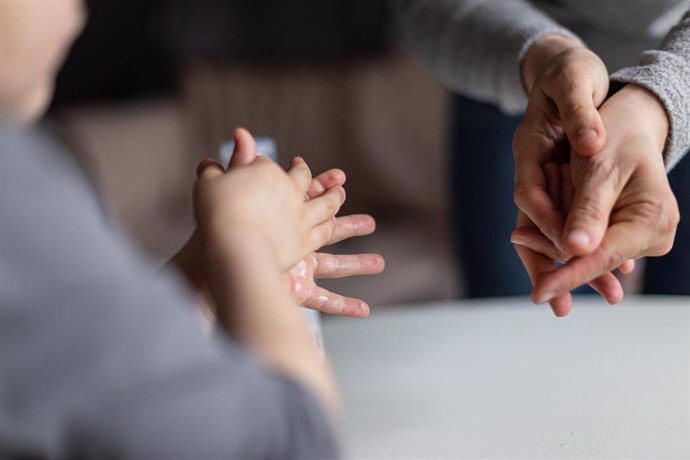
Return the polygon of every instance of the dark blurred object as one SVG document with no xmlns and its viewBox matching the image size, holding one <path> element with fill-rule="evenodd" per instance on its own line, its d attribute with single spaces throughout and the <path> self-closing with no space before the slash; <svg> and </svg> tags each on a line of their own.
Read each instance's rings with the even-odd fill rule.
<svg viewBox="0 0 690 460">
<path fill-rule="evenodd" d="M 88 0 L 88 23 L 80 38 L 76 42 L 70 55 L 58 78 L 54 106 L 94 100 L 114 99 L 146 93 L 166 91 L 172 89 L 176 80 L 175 63 L 175 51 L 172 35 L 178 26 L 179 0 L 144 1 L 120 0 Z"/>
<path fill-rule="evenodd" d="M 277 61 L 336 60 L 376 55 L 387 51 L 391 43 L 387 0 L 302 0 L 295 2 L 280 0 L 169 0 L 144 1 L 126 0 L 88 0 L 89 21 L 59 76 L 54 107 L 93 100 L 104 100 L 169 91 L 175 88 L 180 64 L 202 61 Z"/>
<path fill-rule="evenodd" d="M 184 26 L 181 36 L 181 48 L 186 58 L 194 59 L 289 60 L 305 60 L 309 59 L 326 60 L 376 55 L 386 51 L 391 43 L 387 0 L 302 0 L 296 1 L 274 0 L 237 0 L 231 1 L 209 0 L 187 0 L 183 7 Z"/>
</svg>

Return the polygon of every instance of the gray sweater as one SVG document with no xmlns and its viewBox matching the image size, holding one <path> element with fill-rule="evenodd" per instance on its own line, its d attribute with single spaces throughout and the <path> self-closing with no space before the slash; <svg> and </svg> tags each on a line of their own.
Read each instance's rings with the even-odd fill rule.
<svg viewBox="0 0 690 460">
<path fill-rule="evenodd" d="M 42 138 L 20 130 L 0 127 L 0 458 L 215 459 L 330 459 L 338 456 L 326 416 L 311 393 L 288 378 L 263 367 L 249 350 L 227 337 L 203 333 L 189 294 L 173 275 L 154 276 L 155 269 L 118 233 L 105 225 L 98 202 L 71 157 Z"/>
<path fill-rule="evenodd" d="M 524 109 L 526 99 L 519 73 L 519 63 L 532 43 L 544 34 L 554 33 L 579 39 L 599 55 L 607 65 L 613 81 L 635 83 L 648 89 L 660 99 L 669 114 L 671 128 L 665 155 L 666 166 L 669 170 L 680 160 L 690 146 L 690 2 L 685 0 L 395 0 L 399 9 L 403 28 L 410 40 L 451 90 L 488 102 L 495 103 L 507 113 L 517 113 Z"/>
</svg>

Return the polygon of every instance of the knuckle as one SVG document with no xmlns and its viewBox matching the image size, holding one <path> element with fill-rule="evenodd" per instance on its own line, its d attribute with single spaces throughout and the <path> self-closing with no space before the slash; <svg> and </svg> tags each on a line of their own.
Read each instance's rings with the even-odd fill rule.
<svg viewBox="0 0 690 460">
<path fill-rule="evenodd" d="M 657 244 L 649 251 L 649 255 L 654 256 L 662 256 L 668 254 L 673 248 L 678 225 L 680 221 L 680 215 L 675 198 L 669 208 L 660 219 L 659 223 L 658 234 L 661 241 Z"/>
<path fill-rule="evenodd" d="M 513 153 L 513 157 L 517 162 L 518 157 L 522 154 L 522 146 L 524 145 L 525 127 L 525 120 L 521 121 L 516 129 L 512 139 L 511 145 Z"/>
<path fill-rule="evenodd" d="M 680 223 L 681 218 L 679 208 L 677 202 L 673 196 L 672 204 L 669 209 L 668 214 L 667 220 L 668 230 L 671 230 L 675 232 L 676 229 Z"/>
<path fill-rule="evenodd" d="M 332 237 L 334 229 L 334 225 L 332 220 L 326 223 L 322 226 L 322 230 L 320 233 L 318 240 L 319 246 L 325 245 Z"/>
<path fill-rule="evenodd" d="M 672 249 L 674 245 L 674 238 L 666 238 L 661 243 L 657 245 L 650 251 L 648 255 L 654 257 L 658 257 L 663 256 L 669 253 Z"/>
<path fill-rule="evenodd" d="M 582 75 L 579 68 L 575 64 L 567 63 L 556 76 L 555 83 L 560 87 L 558 88 L 566 92 L 566 94 L 572 94 L 580 89 L 580 83 Z"/>
<path fill-rule="evenodd" d="M 334 213 L 340 208 L 341 204 L 341 199 L 340 194 L 336 192 L 331 194 L 328 198 L 327 204 L 327 208 L 329 212 Z"/>
<path fill-rule="evenodd" d="M 580 86 L 580 82 L 582 79 L 582 71 L 579 62 L 565 56 L 547 69 L 545 75 L 552 89 L 563 94 L 568 94 L 577 90 Z"/>
<path fill-rule="evenodd" d="M 588 126 L 587 116 L 588 116 L 590 108 L 578 101 L 574 100 L 567 100 L 563 106 L 561 115 L 564 125 L 575 130 Z"/>
<path fill-rule="evenodd" d="M 539 193 L 539 186 L 532 184 L 527 184 L 519 182 L 515 184 L 514 193 L 514 201 L 517 206 L 521 209 L 529 208 L 531 204 L 535 197 L 535 195 Z"/>
<path fill-rule="evenodd" d="M 611 184 L 616 183 L 619 175 L 619 166 L 613 158 L 605 155 L 599 155 L 591 158 L 592 166 L 590 169 L 590 174 L 594 181 L 597 183 L 605 182 Z"/>
<path fill-rule="evenodd" d="M 597 198 L 590 196 L 583 196 L 576 205 L 572 207 L 570 212 L 572 217 L 576 221 L 603 222 L 608 222 L 608 217 L 602 208 L 602 205 Z"/>
<path fill-rule="evenodd" d="M 669 224 L 663 221 L 667 219 L 662 219 L 663 211 L 663 205 L 661 201 L 650 197 L 640 201 L 636 204 L 634 212 L 635 218 L 642 223 L 646 225 L 658 226 L 659 230 L 664 231 L 661 229 Z"/>
<path fill-rule="evenodd" d="M 599 273 L 603 273 L 619 267 L 629 258 L 619 250 L 614 249 L 610 249 L 603 247 L 604 252 L 604 256 L 602 259 L 603 265 L 599 269 Z"/>
</svg>

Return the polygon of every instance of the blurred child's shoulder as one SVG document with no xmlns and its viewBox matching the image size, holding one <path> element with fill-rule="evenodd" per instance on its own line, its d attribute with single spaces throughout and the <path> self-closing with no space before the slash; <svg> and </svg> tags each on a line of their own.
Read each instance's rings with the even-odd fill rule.
<svg viewBox="0 0 690 460">
<path fill-rule="evenodd" d="M 99 214 L 103 213 L 93 185 L 88 179 L 82 167 L 73 153 L 44 129 L 2 120 L 0 124 L 0 202 L 15 208 L 18 201 L 24 206 L 35 207 L 39 203 L 65 206 L 68 201 L 71 208 L 87 207 L 93 210 L 94 204 Z"/>
</svg>

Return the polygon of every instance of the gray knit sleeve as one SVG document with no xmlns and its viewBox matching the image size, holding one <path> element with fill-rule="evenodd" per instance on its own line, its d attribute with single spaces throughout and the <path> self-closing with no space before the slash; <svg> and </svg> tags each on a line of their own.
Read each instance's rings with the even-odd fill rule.
<svg viewBox="0 0 690 460">
<path fill-rule="evenodd" d="M 516 113 L 524 110 L 527 101 L 520 75 L 520 63 L 526 52 L 536 39 L 547 34 L 557 34 L 578 40 L 576 36 L 526 0 L 394 0 L 403 33 L 451 90 L 483 101 L 497 104 L 505 113 Z"/>
<path fill-rule="evenodd" d="M 677 25 L 670 31 L 659 49 L 646 51 L 642 55 L 639 66 L 625 68 L 612 74 L 612 80 L 624 83 L 633 83 L 646 88 L 656 95 L 665 107 L 670 121 L 670 131 L 664 155 L 667 170 L 671 170 L 682 158 L 690 146 L 690 10 Z"/>
</svg>

